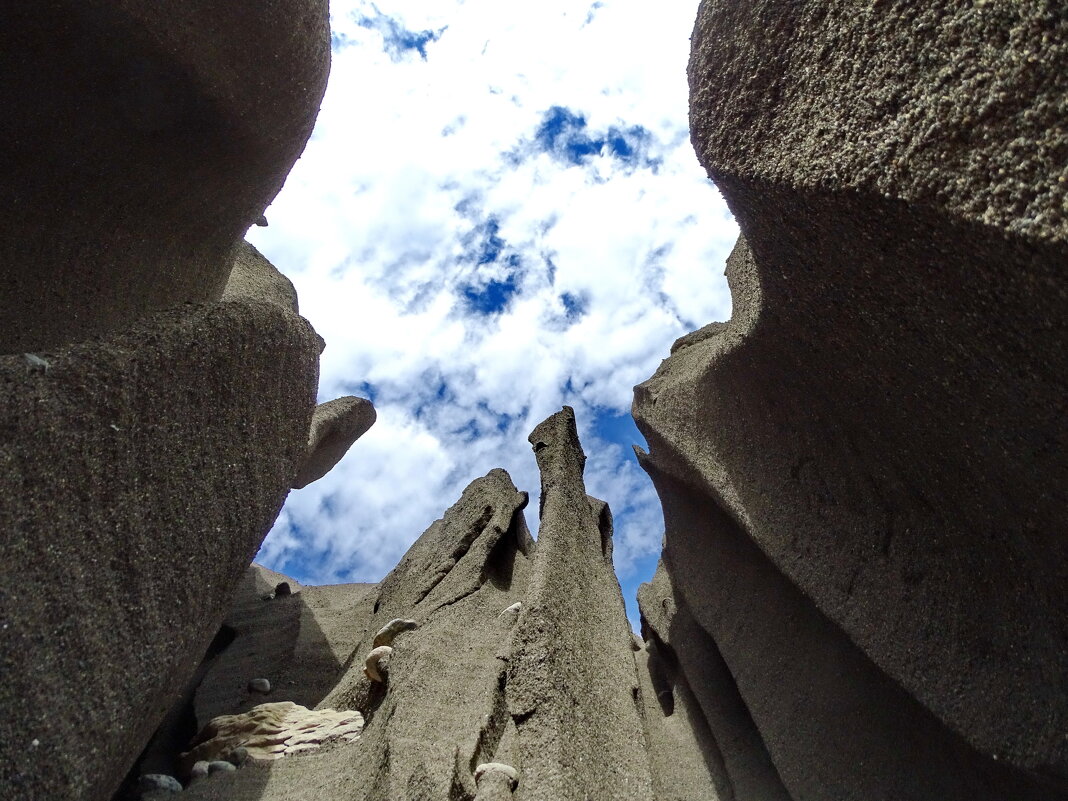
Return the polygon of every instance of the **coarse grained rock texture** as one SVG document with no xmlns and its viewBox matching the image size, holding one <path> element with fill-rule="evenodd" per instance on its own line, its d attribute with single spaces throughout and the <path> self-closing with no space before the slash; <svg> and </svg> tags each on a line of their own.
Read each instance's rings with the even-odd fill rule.
<svg viewBox="0 0 1068 801">
<path fill-rule="evenodd" d="M 646 754 L 633 643 L 625 615 L 623 599 L 612 568 L 612 519 L 607 504 L 586 495 L 582 474 L 586 458 L 579 444 L 573 409 L 566 407 L 536 427 L 529 437 L 542 475 L 539 536 L 531 586 L 518 618 L 508 670 L 507 695 L 509 711 L 516 722 L 518 760 L 522 768 L 522 799 L 652 799 L 652 783 Z"/>
<path fill-rule="evenodd" d="M 368 402 L 346 398 L 326 409 L 331 436 L 310 436 L 322 340 L 298 314 L 293 285 L 240 236 L 275 196 L 310 135 L 330 65 L 326 0 L 214 3 L 203 0 L 167 5 L 137 0 L 55 1 L 42 6 L 8 3 L 0 11 L 0 102 L 5 110 L 0 155 L 0 355 L 0 406 L 0 798 L 105 800 L 114 792 L 140 752 L 145 765 L 171 761 L 166 753 L 183 728 L 184 703 L 227 640 L 219 626 L 234 587 L 272 523 L 299 472 L 314 464 L 301 486 L 325 473 L 375 417 Z M 181 700 L 154 743 L 148 738 L 177 698 Z"/>
<path fill-rule="evenodd" d="M 347 396 L 319 404 L 314 411 L 310 427 L 307 454 L 294 480 L 293 488 L 300 489 L 326 475 L 346 453 L 353 443 L 371 428 L 376 420 L 376 412 L 371 401 L 363 398 Z"/>
<path fill-rule="evenodd" d="M 699 157 L 729 198 L 729 179 L 759 180 L 797 190 L 803 187 L 897 199 L 967 222 L 985 224 L 1034 242 L 1068 241 L 1068 39 L 1068 21 L 1063 4 L 1054 0 L 1014 3 L 937 0 L 921 4 L 892 0 L 784 3 L 779 0 L 702 0 L 694 31 L 690 63 L 691 135 Z"/>
<path fill-rule="evenodd" d="M 323 616 L 334 606 L 308 603 L 308 593 L 344 594 L 346 587 L 302 587 L 287 599 L 261 599 L 259 609 L 235 606 L 226 624 L 263 644 L 256 649 L 291 654 L 274 670 L 272 702 L 292 701 L 321 710 L 358 710 L 367 722 L 358 741 L 330 743 L 269 762 L 253 758 L 235 774 L 194 781 L 184 792 L 193 801 L 354 801 L 358 799 L 419 799 L 423 801 L 474 801 L 478 799 L 661 799 L 679 801 L 730 799 L 707 757 L 708 738 L 703 714 L 681 680 L 668 690 L 670 704 L 655 694 L 664 661 L 637 641 L 627 625 L 622 596 L 611 565 L 611 515 L 605 503 L 586 496 L 582 475 L 584 461 L 571 408 L 566 408 L 537 427 L 531 437 L 542 474 L 541 525 L 537 544 L 529 535 L 523 510 L 528 500 L 503 470 L 494 470 L 469 485 L 458 502 L 424 532 L 385 580 L 344 608 L 344 630 Z M 397 625 L 380 681 L 373 681 L 362 670 L 380 632 L 393 621 L 413 621 Z M 302 607 L 295 645 L 275 640 L 269 619 L 288 620 L 291 614 L 279 600 Z M 236 675 L 219 669 L 206 677 L 236 687 Z M 249 702 L 234 697 L 237 712 Z M 225 650 L 215 664 L 227 665 Z"/>
<path fill-rule="evenodd" d="M 680 771 L 679 751 L 694 742 L 709 767 L 715 793 L 694 784 L 694 777 L 686 777 L 690 786 L 671 791 L 659 786 L 657 798 L 719 798 L 746 801 L 792 801 L 771 760 L 760 733 L 713 638 L 697 624 L 672 585 L 671 578 L 661 562 L 652 581 L 639 587 L 638 598 L 646 650 L 650 664 L 649 676 L 656 690 L 651 696 L 657 703 L 670 705 L 663 734 L 649 736 L 653 755 L 663 748 L 664 769 L 654 773 L 677 782 L 686 775 Z"/>
<path fill-rule="evenodd" d="M 533 544 L 522 511 L 528 501 L 503 470 L 494 470 L 471 484 L 458 502 L 424 532 L 393 571 L 378 586 L 366 592 L 345 612 L 346 630 L 329 635 L 335 658 L 326 660 L 298 641 L 291 664 L 280 670 L 271 700 L 294 700 L 315 708 L 360 711 L 367 722 L 359 741 L 325 746 L 314 753 L 280 759 L 269 766 L 251 763 L 231 778 L 194 783 L 187 791 L 191 798 L 282 799 L 474 798 L 473 770 L 494 755 L 511 724 L 502 694 L 505 663 L 498 654 L 505 652 L 515 618 L 501 618 L 501 612 L 521 597 L 528 581 Z M 396 617 L 414 620 L 418 628 L 395 635 L 385 682 L 372 682 L 362 671 L 377 632 Z M 317 606 L 301 616 L 300 639 L 307 630 L 318 630 L 328 607 Z M 298 603 L 311 591 L 340 592 L 344 587 L 304 588 L 291 597 Z M 276 599 L 265 603 L 269 614 L 284 614 Z"/>
<path fill-rule="evenodd" d="M 197 663 L 227 609 L 232 589 L 277 515 L 305 451 L 317 380 L 318 339 L 307 322 L 271 303 L 230 301 L 158 314 L 123 333 L 45 353 L 48 368 L 32 365 L 21 356 L 0 356 L 0 426 L 0 531 L 0 659 L 4 714 L 0 727 L 0 797 L 105 799 L 112 792 Z"/>
<path fill-rule="evenodd" d="M 652 378 L 636 389 L 634 415 L 650 446 L 645 463 L 661 494 L 667 527 L 665 557 L 677 602 L 718 647 L 787 790 L 795 797 L 866 801 L 881 798 L 1062 798 L 1068 794 L 1068 543 L 1062 535 L 1068 483 L 1065 333 L 1068 318 L 1066 192 L 1068 153 L 1068 15 L 1059 3 L 806 3 L 705 1 L 698 14 L 690 65 L 691 133 L 698 156 L 729 203 L 743 233 L 726 269 L 735 305 L 732 320 L 683 337 Z"/>
<path fill-rule="evenodd" d="M 330 56 L 326 0 L 283 0 L 219 3 L 197 0 L 163 6 L 152 0 L 53 0 L 45 6 L 8 2 L 0 12 L 0 102 L 6 113 L 0 139 L 0 325 L 0 353 L 49 349 L 96 333 L 120 329 L 153 310 L 218 299 L 228 278 L 234 246 L 275 196 L 310 135 L 325 88 Z"/>
<path fill-rule="evenodd" d="M 276 268 L 252 245 L 243 240 L 238 243 L 225 288 L 222 295 L 223 299 L 236 296 L 259 299 L 265 302 L 272 302 L 295 313 L 299 313 L 298 297 L 293 283 Z"/>
</svg>

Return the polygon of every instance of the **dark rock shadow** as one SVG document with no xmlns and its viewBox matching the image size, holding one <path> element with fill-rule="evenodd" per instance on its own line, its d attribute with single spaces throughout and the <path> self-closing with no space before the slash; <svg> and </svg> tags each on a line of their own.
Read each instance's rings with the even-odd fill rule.
<svg viewBox="0 0 1068 801">
<path fill-rule="evenodd" d="M 1068 780 L 1068 593 L 1068 541 L 1061 535 L 1068 482 L 1068 396 L 1064 389 L 1068 303 L 1063 277 L 1068 245 L 1030 239 L 954 217 L 938 209 L 852 192 L 823 192 L 715 174 L 746 236 L 727 266 L 736 310 L 730 324 L 683 342 L 652 378 L 636 390 L 635 418 L 661 470 L 717 496 L 729 514 L 745 521 L 747 536 L 889 675 L 983 750 L 1031 770 Z"/>
<path fill-rule="evenodd" d="M 791 795 L 810 799 L 874 801 L 905 798 L 915 801 L 1053 801 L 1068 798 L 1063 787 L 980 754 L 873 664 L 856 645 L 801 592 L 787 580 L 723 510 L 702 493 L 665 476 L 644 460 L 665 503 L 666 537 L 665 562 L 683 599 L 701 626 L 711 633 Z"/>
<path fill-rule="evenodd" d="M 208 720 L 216 715 L 240 713 L 262 703 L 290 701 L 313 709 L 339 681 L 345 669 L 304 596 L 332 588 L 305 588 L 296 592 L 275 595 L 276 586 L 286 577 L 253 564 L 241 580 L 230 612 L 176 705 L 170 711 L 112 801 L 134 801 L 138 776 L 147 773 L 164 773 L 188 781 L 180 772 L 178 757 Z M 186 788 L 190 798 L 212 798 L 225 787 L 225 797 L 253 801 L 261 796 L 270 776 L 270 764 L 242 767 L 239 781 L 221 780 L 213 775 Z M 273 682 L 270 694 L 252 693 L 247 686 L 250 679 L 264 677 Z M 357 597 L 368 585 L 346 585 Z"/>
</svg>

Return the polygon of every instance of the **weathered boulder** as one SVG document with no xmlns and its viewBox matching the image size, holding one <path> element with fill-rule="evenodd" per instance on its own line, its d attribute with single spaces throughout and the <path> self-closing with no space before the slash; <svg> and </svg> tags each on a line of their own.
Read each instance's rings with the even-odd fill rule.
<svg viewBox="0 0 1068 801">
<path fill-rule="evenodd" d="M 783 747 L 840 704 L 867 703 L 880 725 L 893 723 L 878 700 L 843 678 L 840 699 L 811 705 L 799 664 L 828 660 L 895 691 L 983 756 L 986 773 L 994 763 L 1014 767 L 1021 798 L 1046 781 L 1048 797 L 1062 797 L 1068 787 L 1068 629 L 1068 542 L 1062 535 L 1068 478 L 1065 432 L 1068 226 L 1068 136 L 1068 16 L 1058 4 L 784 2 L 705 0 L 698 15 L 690 67 L 692 137 L 700 159 L 726 198 L 744 234 L 728 264 L 735 316 L 682 339 L 654 377 L 636 389 L 635 416 L 650 445 L 648 463 L 663 500 L 675 590 L 722 651 L 788 789 L 809 798 L 874 799 L 856 784 L 847 792 L 818 777 L 841 753 L 828 748 L 786 758 Z M 789 632 L 753 612 L 790 595 L 802 621 Z M 760 575 L 760 587 L 735 585 L 750 607 L 722 598 L 730 566 Z M 794 710 L 795 733 L 764 730 L 773 708 Z M 969 782 L 962 780 L 909 797 L 967 797 Z M 916 752 L 949 772 L 961 750 Z M 895 747 L 890 729 L 869 741 L 873 754 Z"/>
<path fill-rule="evenodd" d="M 100 332 L 119 329 L 154 310 L 219 299 L 229 274 L 233 248 L 278 192 L 309 137 L 324 92 L 330 59 L 326 0 L 282 0 L 270 3 L 192 1 L 162 7 L 151 0 L 56 0 L 46 6 L 8 2 L 0 13 L 0 102 L 6 113 L 0 142 L 0 353 L 44 350 Z"/>
</svg>

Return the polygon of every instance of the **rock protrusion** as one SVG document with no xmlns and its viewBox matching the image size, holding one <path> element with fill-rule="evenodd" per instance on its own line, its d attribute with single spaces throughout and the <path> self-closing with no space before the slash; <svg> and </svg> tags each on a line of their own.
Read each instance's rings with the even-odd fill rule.
<svg viewBox="0 0 1068 801">
<path fill-rule="evenodd" d="M 274 197 L 309 138 L 325 88 L 330 56 L 326 0 L 284 0 L 270 4 L 192 0 L 164 11 L 157 3 L 141 0 L 83 3 L 59 0 L 46 15 L 28 4 L 5 7 L 0 34 L 0 103 L 8 111 L 0 145 L 0 204 L 6 211 L 0 225 L 0 354 L 47 349 L 122 329 L 156 311 L 218 300 L 229 275 L 234 245 Z"/>
<path fill-rule="evenodd" d="M 367 677 L 374 682 L 383 683 L 387 680 L 390 660 L 393 653 L 393 647 L 383 645 L 373 648 L 366 658 L 364 664 L 364 672 Z"/>
<path fill-rule="evenodd" d="M 220 716 L 212 720 L 197 736 L 190 751 L 183 755 L 182 760 L 189 772 L 197 762 L 209 762 L 209 770 L 234 770 L 236 763 L 235 752 L 243 749 L 244 760 L 277 760 L 283 757 L 314 750 L 331 740 L 350 742 L 360 738 L 365 722 L 360 712 L 328 709 L 311 710 L 291 702 L 279 702 L 259 705 L 246 713 Z"/>
<path fill-rule="evenodd" d="M 418 624 L 413 620 L 399 618 L 395 618 L 390 621 L 377 632 L 373 640 L 372 644 L 374 648 L 385 646 L 392 645 L 395 637 L 402 633 L 414 630 L 418 628 Z"/>
<path fill-rule="evenodd" d="M 243 239 L 236 247 L 231 270 L 222 297 L 223 301 L 248 300 L 270 303 L 293 313 L 299 313 L 298 297 L 293 283 L 254 247 Z"/>
<path fill-rule="evenodd" d="M 519 783 L 518 773 L 512 766 L 502 763 L 492 762 L 480 764 L 475 770 L 474 777 L 477 788 L 476 801 L 507 801 L 511 798 Z"/>
<path fill-rule="evenodd" d="M 347 396 L 320 404 L 315 408 L 312 419 L 306 455 L 293 482 L 293 489 L 300 489 L 326 475 L 341 459 L 356 440 L 370 429 L 376 419 L 376 413 L 372 402 L 362 398 Z"/>
<path fill-rule="evenodd" d="M 638 681 L 621 591 L 610 562 L 605 559 L 606 539 L 611 537 L 610 517 L 588 499 L 582 476 L 585 456 L 579 443 L 573 409 L 566 407 L 537 426 L 529 437 L 541 474 L 541 519 L 530 587 L 513 630 L 506 691 L 508 710 L 516 726 L 517 763 L 523 767 L 523 796 L 533 801 L 629 798 L 652 799 L 652 789 L 642 723 L 637 709 Z"/>
</svg>

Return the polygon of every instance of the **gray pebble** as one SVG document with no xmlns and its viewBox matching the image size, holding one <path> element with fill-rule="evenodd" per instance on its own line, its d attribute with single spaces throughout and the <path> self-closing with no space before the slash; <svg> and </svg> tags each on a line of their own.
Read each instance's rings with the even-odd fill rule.
<svg viewBox="0 0 1068 801">
<path fill-rule="evenodd" d="M 41 357 L 31 353 L 25 353 L 23 355 L 26 362 L 31 368 L 45 372 L 47 372 L 51 366 L 50 362 Z"/>
<path fill-rule="evenodd" d="M 202 760 L 195 762 L 190 771 L 190 781 L 194 781 L 206 777 L 209 773 L 209 762 Z"/>
<path fill-rule="evenodd" d="M 242 766 L 249 758 L 249 752 L 247 748 L 243 746 L 238 746 L 231 751 L 226 757 L 227 761 L 238 767 Z"/>
<path fill-rule="evenodd" d="M 209 772 L 211 774 L 225 772 L 232 772 L 236 771 L 236 767 L 231 762 L 222 760 L 217 760 L 209 762 L 208 766 Z"/>
<path fill-rule="evenodd" d="M 263 693 L 265 694 L 271 692 L 271 685 L 269 680 L 265 678 L 256 678 L 249 681 L 248 686 L 249 691 L 254 692 Z"/>
<path fill-rule="evenodd" d="M 182 792 L 183 788 L 180 782 L 175 778 L 171 776 L 162 774 L 146 774 L 139 777 L 139 788 L 144 793 L 160 791 L 175 793 Z"/>
</svg>

